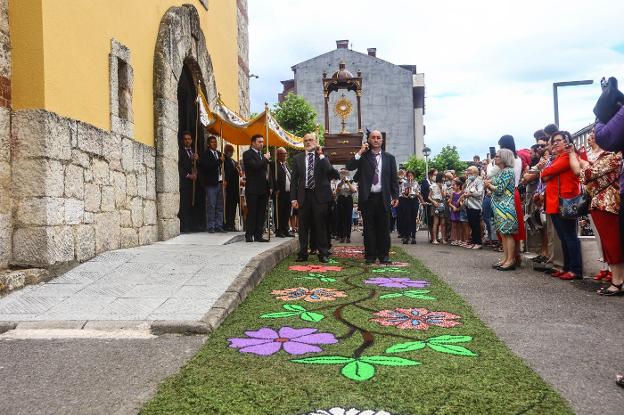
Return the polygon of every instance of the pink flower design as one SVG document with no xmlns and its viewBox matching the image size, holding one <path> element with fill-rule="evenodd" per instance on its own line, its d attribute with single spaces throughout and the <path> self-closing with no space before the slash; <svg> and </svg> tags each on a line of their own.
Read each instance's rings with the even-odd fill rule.
<svg viewBox="0 0 624 415">
<path fill-rule="evenodd" d="M 317 345 L 324 344 L 334 344 L 338 342 L 333 333 L 317 333 L 318 330 L 313 328 L 303 328 L 299 329 L 288 327 L 281 327 L 278 332 L 271 328 L 265 327 L 255 331 L 245 331 L 246 338 L 233 338 L 227 339 L 230 343 L 229 347 L 238 349 L 242 353 L 251 353 L 260 356 L 266 356 L 274 354 L 278 352 L 282 349 L 287 353 L 293 355 L 321 352 L 323 350 Z"/>
<path fill-rule="evenodd" d="M 272 294 L 277 296 L 278 299 L 286 301 L 290 301 L 303 300 L 308 302 L 334 301 L 338 298 L 348 296 L 342 291 L 330 288 L 319 288 L 309 289 L 302 287 L 298 287 L 296 288 L 292 288 L 281 290 L 276 290 L 272 291 Z"/>
<path fill-rule="evenodd" d="M 338 266 L 331 266 L 313 265 L 297 265 L 289 266 L 289 270 L 303 272 L 319 272 L 338 271 L 342 271 L 342 267 Z"/>
<path fill-rule="evenodd" d="M 421 330 L 427 330 L 432 325 L 440 327 L 449 328 L 461 325 L 461 323 L 453 320 L 461 318 L 461 316 L 441 311 L 430 311 L 424 308 L 413 308 L 411 309 L 397 308 L 393 310 L 383 310 L 373 314 L 379 317 L 370 319 L 384 326 L 394 326 L 400 329 Z"/>
<path fill-rule="evenodd" d="M 333 248 L 333 255 L 338 257 L 345 258 L 360 259 L 364 259 L 364 246 L 338 246 Z"/>
<path fill-rule="evenodd" d="M 413 280 L 409 278 L 401 277 L 377 277 L 375 278 L 371 278 L 364 281 L 364 284 L 377 285 L 382 287 L 393 288 L 426 288 L 430 283 L 425 280 Z"/>
<path fill-rule="evenodd" d="M 377 267 L 398 267 L 403 268 L 411 266 L 409 265 L 411 264 L 404 262 L 400 262 L 394 261 L 387 265 L 377 265 Z"/>
</svg>

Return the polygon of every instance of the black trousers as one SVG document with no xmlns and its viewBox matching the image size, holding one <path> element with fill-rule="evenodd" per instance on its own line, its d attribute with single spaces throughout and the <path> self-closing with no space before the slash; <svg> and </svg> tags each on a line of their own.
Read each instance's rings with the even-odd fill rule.
<svg viewBox="0 0 624 415">
<path fill-rule="evenodd" d="M 351 236 L 352 217 L 353 209 L 353 200 L 352 196 L 338 196 L 337 201 L 336 211 L 337 221 L 337 233 L 338 237 L 343 238 L 350 238 Z"/>
<path fill-rule="evenodd" d="M 277 206 L 277 213 L 274 218 L 275 228 L 277 234 L 284 234 L 289 232 L 291 205 L 290 192 L 289 191 L 285 192 L 280 192 L 276 202 L 275 200 L 275 196 L 273 196 L 273 201 L 275 206 Z"/>
<path fill-rule="evenodd" d="M 248 209 L 246 227 L 246 237 L 254 237 L 258 239 L 262 237 L 265 223 L 268 199 L 268 195 L 246 194 L 246 200 Z"/>
<path fill-rule="evenodd" d="M 225 205 L 225 225 L 226 229 L 234 229 L 235 227 L 236 208 L 239 203 L 239 192 L 226 191 L 225 196 L 226 196 Z"/>
<path fill-rule="evenodd" d="M 418 212 L 419 200 L 414 198 L 400 198 L 398 207 L 397 218 L 400 224 L 400 228 L 399 233 L 402 238 L 410 238 L 414 239 L 416 236 L 416 217 Z"/>
<path fill-rule="evenodd" d="M 385 206 L 382 193 L 371 193 L 367 201 L 361 205 L 364 228 L 364 237 L 365 255 L 366 259 L 373 260 L 378 259 L 382 260 L 388 258 L 390 247 L 390 234 L 389 230 L 390 218 L 390 206 Z"/>
<path fill-rule="evenodd" d="M 469 224 L 471 229 L 471 244 L 482 245 L 481 218 L 481 209 L 473 209 L 467 208 L 466 210 Z"/>
<path fill-rule="evenodd" d="M 198 184 L 196 185 L 195 202 L 195 207 L 192 203 L 192 182 L 188 180 L 180 184 L 180 200 L 178 216 L 180 223 L 180 232 L 190 232 L 204 230 L 205 226 L 205 214 L 200 213 L 205 212 L 204 191 L 202 187 Z"/>
<path fill-rule="evenodd" d="M 299 206 L 298 211 L 299 233 L 299 242 L 300 244 L 299 257 L 308 257 L 308 246 L 310 229 L 314 234 L 313 238 L 315 242 L 314 246 L 318 251 L 320 255 L 329 256 L 328 231 L 327 223 L 328 219 L 328 203 L 320 203 L 317 201 L 313 190 L 306 190 L 305 197 L 303 204 Z"/>
</svg>

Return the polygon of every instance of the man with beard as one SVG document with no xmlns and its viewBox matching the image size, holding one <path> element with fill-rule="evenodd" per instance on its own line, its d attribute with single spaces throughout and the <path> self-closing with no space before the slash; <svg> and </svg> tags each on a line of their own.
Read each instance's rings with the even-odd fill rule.
<svg viewBox="0 0 624 415">
<path fill-rule="evenodd" d="M 245 188 L 245 197 L 247 205 L 247 217 L 245 238 L 246 242 L 269 242 L 263 236 L 264 222 L 266 218 L 266 212 L 269 192 L 268 167 L 270 159 L 269 153 L 262 153 L 264 146 L 264 137 L 258 134 L 251 137 L 251 145 L 249 149 L 243 153 L 243 162 L 246 179 Z"/>
</svg>

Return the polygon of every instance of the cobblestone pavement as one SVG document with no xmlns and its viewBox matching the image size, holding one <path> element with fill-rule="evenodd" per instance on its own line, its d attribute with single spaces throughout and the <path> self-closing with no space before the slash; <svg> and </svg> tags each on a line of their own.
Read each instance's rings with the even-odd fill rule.
<svg viewBox="0 0 624 415">
<path fill-rule="evenodd" d="M 74 321 L 81 327 L 92 321 L 196 321 L 206 314 L 251 258 L 288 240 L 274 237 L 269 243 L 227 242 L 241 235 L 197 233 L 182 235 L 167 241 L 140 247 L 106 252 L 58 277 L 46 283 L 26 287 L 0 299 L 0 321 L 12 321 L 16 322 L 33 321 L 61 322 Z"/>
<path fill-rule="evenodd" d="M 427 232 L 419 232 L 417 245 L 401 245 L 413 256 L 421 261 L 447 283 L 471 305 L 479 316 L 514 352 L 562 394 L 579 414 L 624 414 L 624 391 L 615 385 L 615 373 L 624 373 L 624 355 L 621 350 L 624 343 L 624 297 L 604 298 L 594 293 L 597 286 L 591 279 L 567 282 L 537 272 L 525 266 L 513 272 L 500 272 L 491 268 L 498 255 L 490 250 L 475 251 L 447 245 L 432 245 L 427 242 Z M 395 244 L 401 243 L 393 238 Z"/>
</svg>

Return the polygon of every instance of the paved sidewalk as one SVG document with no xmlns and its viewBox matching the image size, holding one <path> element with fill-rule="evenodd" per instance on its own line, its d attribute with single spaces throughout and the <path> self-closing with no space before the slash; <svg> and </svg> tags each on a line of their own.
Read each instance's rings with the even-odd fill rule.
<svg viewBox="0 0 624 415">
<path fill-rule="evenodd" d="M 245 243 L 239 234 L 218 234 L 199 233 L 182 235 L 170 240 L 146 246 L 107 252 L 46 283 L 26 287 L 0 299 L 0 322 L 49 322 L 45 323 L 25 323 L 18 327 L 96 328 L 100 326 L 123 326 L 131 322 L 175 321 L 180 322 L 199 322 L 227 291 L 252 258 L 279 246 L 293 244 L 293 239 L 274 238 L 268 243 Z M 221 299 L 220 307 L 229 308 L 235 306 L 242 298 L 235 301 Z"/>
</svg>

